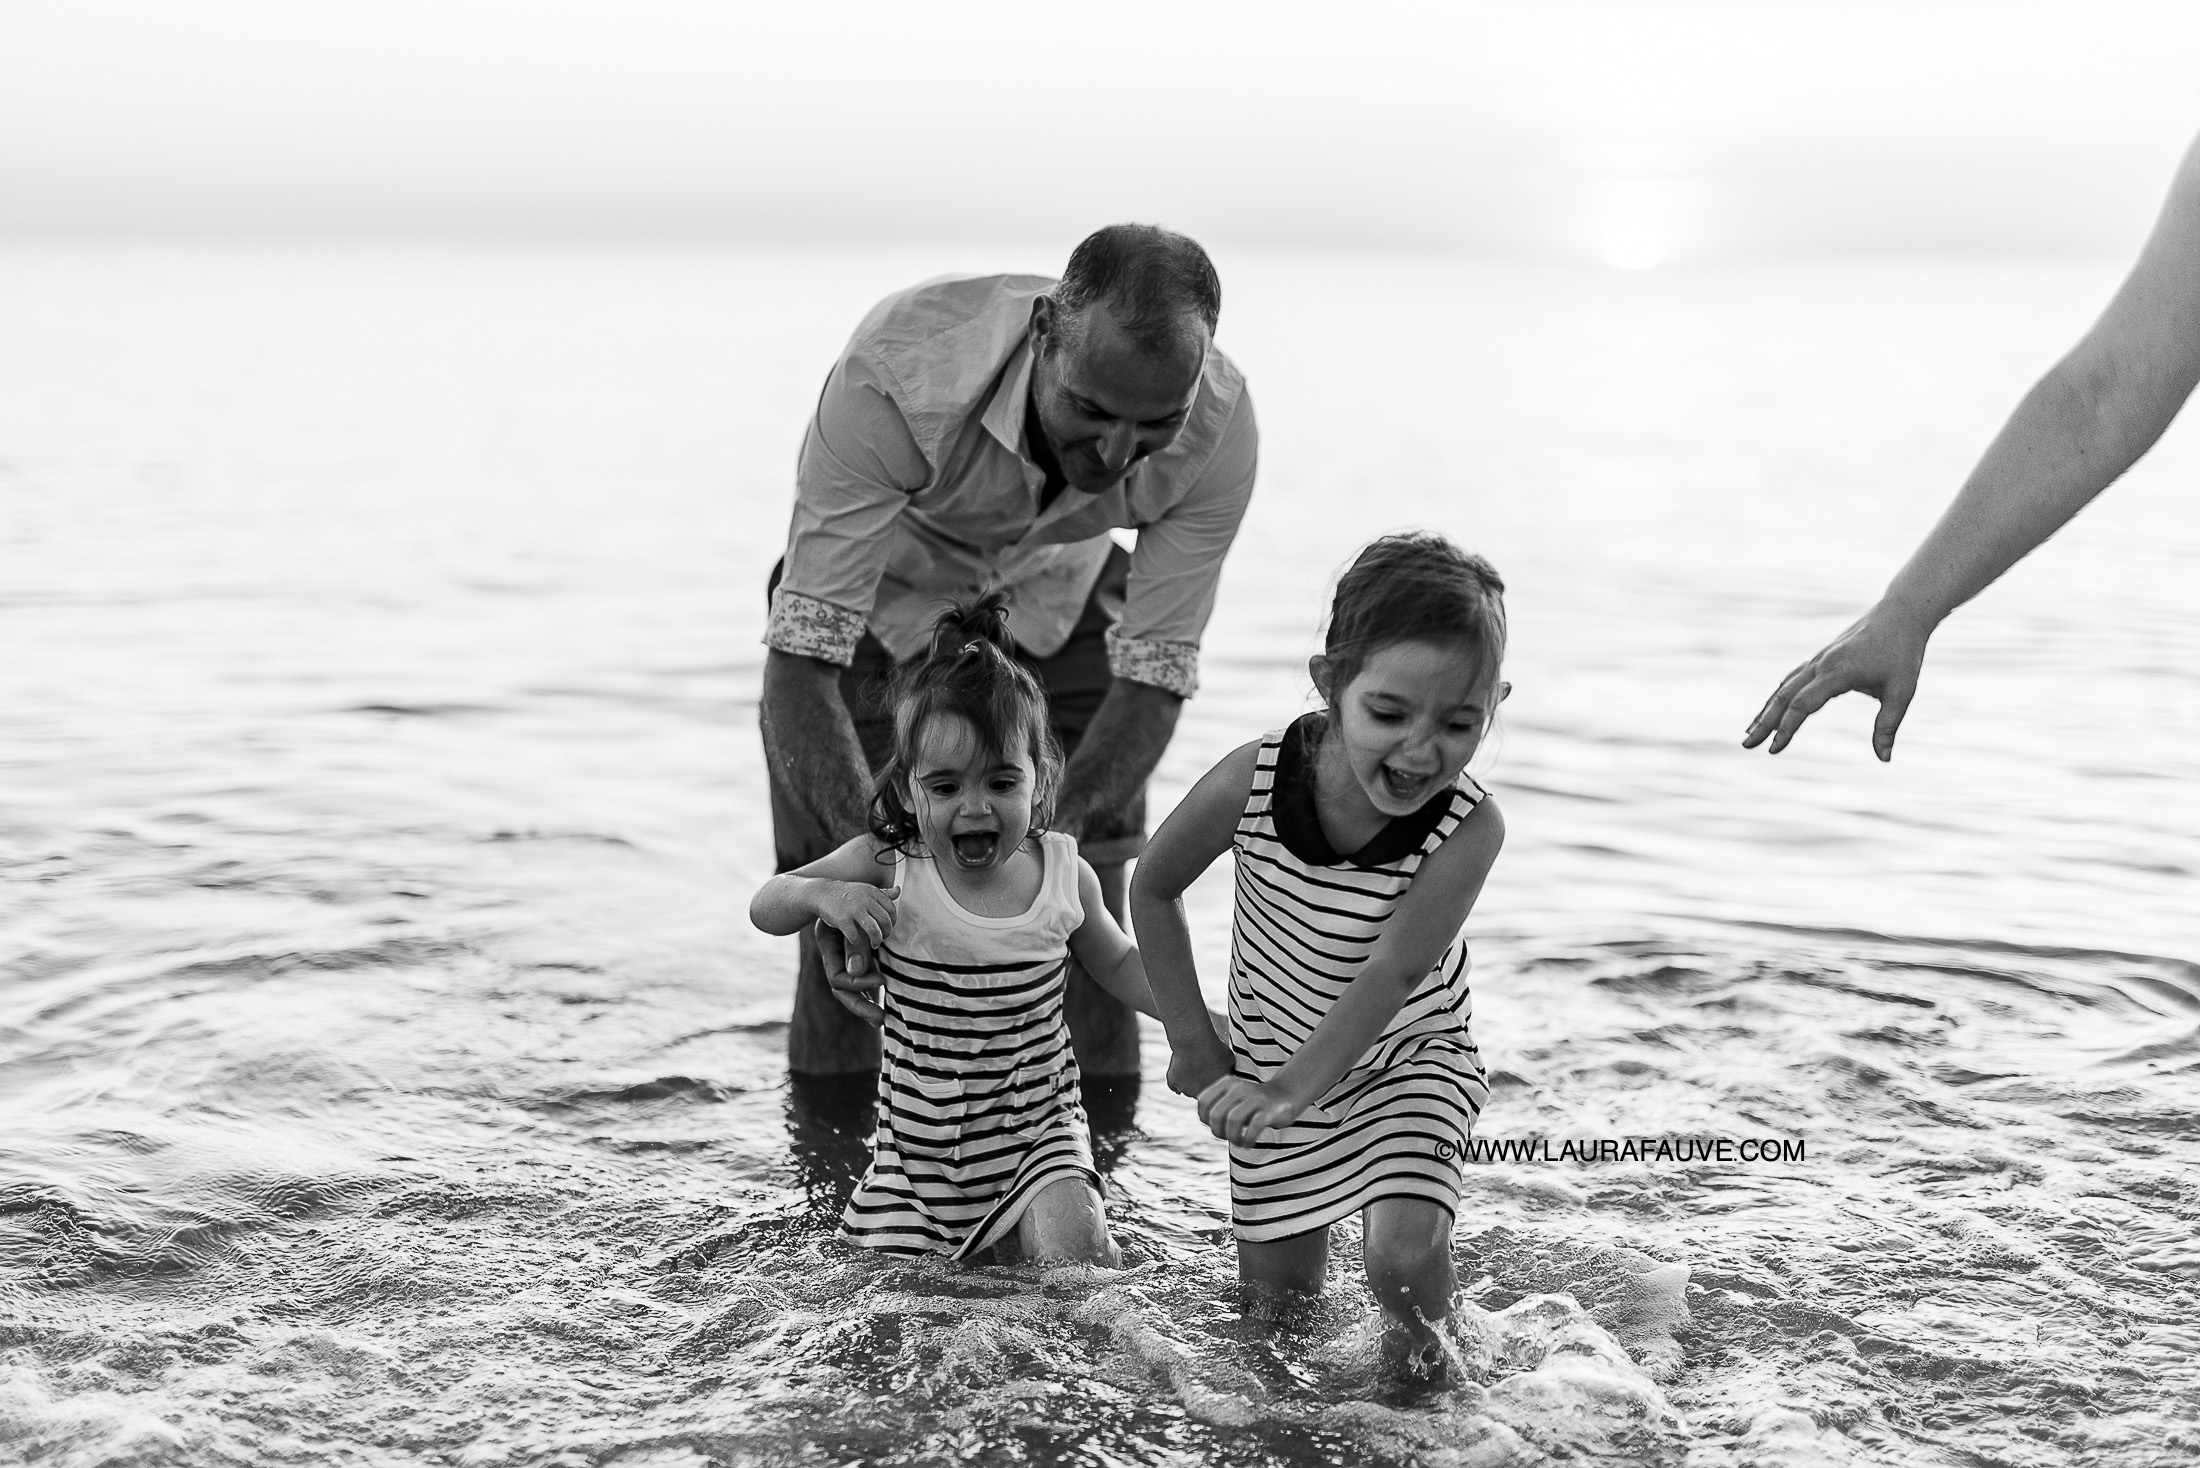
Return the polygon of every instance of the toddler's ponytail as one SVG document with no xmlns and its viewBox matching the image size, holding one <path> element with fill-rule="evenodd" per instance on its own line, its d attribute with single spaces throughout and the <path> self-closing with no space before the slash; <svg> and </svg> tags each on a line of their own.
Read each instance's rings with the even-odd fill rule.
<svg viewBox="0 0 2200 1468">
<path fill-rule="evenodd" d="M 870 833 L 884 846 L 908 854 L 919 854 L 920 833 L 906 790 L 918 756 L 918 742 L 930 720 L 949 714 L 965 720 L 989 753 L 1003 758 L 1028 753 L 1035 771 L 1031 831 L 1040 833 L 1050 819 L 1063 761 L 1051 730 L 1046 695 L 1018 656 L 1008 629 L 1009 594 L 997 588 L 970 600 L 951 603 L 935 622 L 926 653 L 895 672 L 890 693 L 894 727 L 891 753 L 873 782 L 868 811 Z"/>
</svg>

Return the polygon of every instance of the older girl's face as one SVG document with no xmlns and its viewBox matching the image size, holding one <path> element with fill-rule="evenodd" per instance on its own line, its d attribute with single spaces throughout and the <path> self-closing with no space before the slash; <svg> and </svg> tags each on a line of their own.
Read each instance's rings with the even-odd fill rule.
<svg viewBox="0 0 2200 1468">
<path fill-rule="evenodd" d="M 1327 658 L 1314 659 L 1314 679 L 1333 707 L 1332 726 L 1356 785 L 1376 811 L 1389 818 L 1410 814 L 1455 780 L 1477 750 L 1509 686 L 1501 683 L 1478 649 L 1454 643 L 1401 642 L 1375 650 L 1345 686 L 1332 688 Z"/>
<path fill-rule="evenodd" d="M 1013 758 L 988 750 L 968 721 L 953 714 L 932 717 L 919 732 L 909 782 L 909 801 L 926 849 L 934 859 L 972 873 L 998 867 L 1021 846 L 1031 826 L 1037 772 L 1028 751 L 1018 751 Z"/>
</svg>

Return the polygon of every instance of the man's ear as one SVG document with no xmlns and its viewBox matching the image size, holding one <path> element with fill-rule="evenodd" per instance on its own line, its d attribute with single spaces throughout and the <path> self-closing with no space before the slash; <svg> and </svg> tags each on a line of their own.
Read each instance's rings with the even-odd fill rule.
<svg viewBox="0 0 2200 1468">
<path fill-rule="evenodd" d="M 1513 687 L 1508 680 L 1500 683 L 1499 703 L 1503 702 L 1510 697 Z"/>
<path fill-rule="evenodd" d="M 1334 701 L 1331 685 L 1335 667 L 1325 654 L 1315 654 L 1309 659 L 1308 670 L 1317 691 L 1326 703 Z"/>
<path fill-rule="evenodd" d="M 1054 341 L 1058 323 L 1056 303 L 1050 296 L 1042 294 L 1033 299 L 1031 307 L 1030 330 L 1036 344 L 1043 350 Z"/>
</svg>

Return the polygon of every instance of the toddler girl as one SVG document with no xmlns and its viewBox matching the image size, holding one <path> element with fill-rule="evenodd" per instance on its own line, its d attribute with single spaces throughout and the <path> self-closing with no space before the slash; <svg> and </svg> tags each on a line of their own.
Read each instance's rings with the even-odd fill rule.
<svg viewBox="0 0 2200 1468">
<path fill-rule="evenodd" d="M 769 933 L 789 934 L 816 920 L 838 927 L 851 947 L 875 950 L 877 1005 L 849 1003 L 884 1028 L 873 1161 L 843 1213 L 841 1235 L 853 1244 L 898 1253 L 971 1257 L 1014 1234 L 1024 1256 L 1116 1264 L 1061 1004 L 1071 955 L 1102 987 L 1142 1012 L 1154 1013 L 1138 952 L 1104 906 L 1097 877 L 1069 836 L 1044 830 L 1061 765 L 1040 687 L 1008 652 L 1005 596 L 997 593 L 941 616 L 928 654 L 896 675 L 892 753 L 874 782 L 869 831 L 815 862 L 767 881 L 751 904 L 752 922 Z"/>
<path fill-rule="evenodd" d="M 1233 1220 L 1243 1280 L 1312 1293 L 1325 1283 L 1330 1225 L 1359 1211 L 1368 1281 L 1387 1318 L 1385 1355 L 1426 1372 L 1442 1365 L 1434 1328 L 1449 1312 L 1454 1280 L 1449 1241 L 1460 1188 L 1461 1155 L 1488 1090 L 1469 1024 L 1468 955 L 1459 933 L 1503 840 L 1496 805 L 1464 770 L 1510 687 L 1499 680 L 1505 637 L 1502 583 L 1490 565 L 1432 534 L 1386 536 L 1366 548 L 1339 580 L 1323 652 L 1309 666 L 1326 708 L 1234 751 L 1204 777 L 1163 824 L 1139 863 L 1133 885 L 1133 918 L 1172 1051 L 1170 1086 L 1198 1098 L 1200 1118 L 1230 1143 Z M 1179 897 L 1223 851 L 1236 850 L 1236 881 L 1226 1049 L 1207 1024 Z"/>
</svg>

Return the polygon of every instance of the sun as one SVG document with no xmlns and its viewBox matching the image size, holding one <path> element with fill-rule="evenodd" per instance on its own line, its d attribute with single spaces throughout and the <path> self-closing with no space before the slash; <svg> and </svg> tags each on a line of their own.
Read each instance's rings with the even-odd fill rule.
<svg viewBox="0 0 2200 1468">
<path fill-rule="evenodd" d="M 1612 226 L 1606 231 L 1602 246 L 1603 257 L 1608 264 L 1617 269 L 1635 271 L 1652 269 L 1664 263 L 1668 254 L 1668 243 L 1663 230 L 1645 222 Z"/>
</svg>

